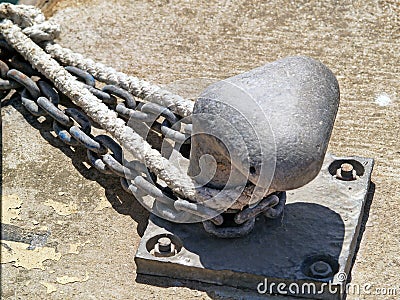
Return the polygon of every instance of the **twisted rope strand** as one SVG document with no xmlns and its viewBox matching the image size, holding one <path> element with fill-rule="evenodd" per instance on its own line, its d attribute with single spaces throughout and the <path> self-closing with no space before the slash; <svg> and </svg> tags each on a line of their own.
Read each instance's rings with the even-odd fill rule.
<svg viewBox="0 0 400 300">
<path fill-rule="evenodd" d="M 15 49 L 40 72 L 53 82 L 56 88 L 66 95 L 89 116 L 117 140 L 142 163 L 144 164 L 170 187 L 177 194 L 194 201 L 201 202 L 214 198 L 216 206 L 218 206 L 218 201 L 224 200 L 233 203 L 235 200 L 240 201 L 246 201 L 251 193 L 251 189 L 247 188 L 238 199 L 238 190 L 225 190 L 221 191 L 204 187 L 196 187 L 195 183 L 187 174 L 183 173 L 173 165 L 139 135 L 133 131 L 131 127 L 126 126 L 124 121 L 117 117 L 117 113 L 111 110 L 71 75 L 55 60 L 41 48 L 22 32 L 21 28 L 15 25 L 9 20 L 3 20 L 0 24 L 1 33 L 9 44 Z"/>
</svg>

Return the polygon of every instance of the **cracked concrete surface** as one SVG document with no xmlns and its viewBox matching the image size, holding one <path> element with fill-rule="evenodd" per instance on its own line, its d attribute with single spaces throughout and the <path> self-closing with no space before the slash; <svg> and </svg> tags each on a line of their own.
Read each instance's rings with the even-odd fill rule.
<svg viewBox="0 0 400 300">
<path fill-rule="evenodd" d="M 341 90 L 341 104 L 328 151 L 340 155 L 356 155 L 376 158 L 376 165 L 372 177 L 376 190 L 352 273 L 352 284 L 372 284 L 371 294 L 349 295 L 347 299 L 398 299 L 400 292 L 399 272 L 400 212 L 400 101 L 399 97 L 400 45 L 400 5 L 397 0 L 379 1 L 268 1 L 199 1 L 195 4 L 187 1 L 108 1 L 62 0 L 53 2 L 39 1 L 48 15 L 63 26 L 59 43 L 91 58 L 113 66 L 118 70 L 162 84 L 184 79 L 206 77 L 223 79 L 288 55 L 308 55 L 325 63 L 337 76 Z M 117 179 L 99 174 L 87 165 L 84 149 L 73 151 L 54 138 L 49 121 L 30 116 L 15 98 L 2 103 L 2 134 L 3 148 L 2 201 L 10 200 L 11 216 L 2 221 L 32 232 L 49 232 L 44 251 L 38 254 L 38 269 L 19 265 L 29 244 L 19 241 L 2 241 L 2 263 L 2 299 L 247 299 L 257 295 L 234 289 L 164 278 L 136 277 L 133 258 L 149 214 L 140 204 L 122 190 Z M 397 288 L 397 296 L 377 295 L 375 288 Z"/>
</svg>

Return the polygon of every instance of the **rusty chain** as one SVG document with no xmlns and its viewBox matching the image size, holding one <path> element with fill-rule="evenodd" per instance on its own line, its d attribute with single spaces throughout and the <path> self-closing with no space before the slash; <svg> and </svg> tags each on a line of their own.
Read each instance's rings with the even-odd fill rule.
<svg viewBox="0 0 400 300">
<path fill-rule="evenodd" d="M 19 94 L 23 105 L 34 117 L 47 116 L 53 119 L 52 128 L 60 140 L 72 147 L 82 146 L 86 148 L 88 160 L 92 166 L 102 173 L 120 177 L 121 184 L 124 190 L 132 194 L 148 195 L 154 198 L 159 207 L 159 211 L 162 216 L 165 207 L 168 212 L 186 212 L 207 220 L 203 222 L 204 229 L 215 236 L 223 238 L 233 238 L 245 235 L 253 229 L 256 217 L 262 214 L 268 218 L 278 218 L 282 213 L 285 205 L 286 197 L 286 192 L 277 192 L 267 196 L 253 207 L 246 207 L 240 211 L 229 210 L 219 215 L 215 210 L 204 205 L 179 198 L 167 187 L 163 187 L 157 184 L 157 177 L 148 170 L 146 166 L 140 163 L 128 167 L 123 164 L 123 156 L 121 146 L 107 135 L 93 135 L 91 121 L 87 115 L 80 110 L 73 108 L 59 109 L 59 96 L 58 91 L 24 60 L 4 40 L 0 40 L 0 95 L 1 99 L 5 98 L 11 90 L 16 90 Z M 178 125 L 181 118 L 175 114 L 168 108 L 159 104 L 142 102 L 126 90 L 114 85 L 105 85 L 100 89 L 96 87 L 96 80 L 91 74 L 76 67 L 67 66 L 64 68 L 79 80 L 84 82 L 87 89 L 105 104 L 117 112 L 119 116 L 127 121 L 132 120 L 146 124 L 154 131 L 182 146 L 186 150 L 180 154 L 187 158 L 190 147 L 191 124 L 186 124 L 183 129 Z M 32 80 L 35 75 L 39 80 Z"/>
</svg>

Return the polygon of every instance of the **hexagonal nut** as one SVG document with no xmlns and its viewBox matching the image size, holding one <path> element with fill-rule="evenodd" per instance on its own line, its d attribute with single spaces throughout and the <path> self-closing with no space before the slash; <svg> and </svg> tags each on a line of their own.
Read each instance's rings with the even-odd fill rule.
<svg viewBox="0 0 400 300">
<path fill-rule="evenodd" d="M 348 163 L 343 163 L 337 170 L 336 174 L 336 178 L 343 179 L 341 180 L 349 181 L 356 180 L 357 178 L 357 174 L 352 164 Z"/>
<path fill-rule="evenodd" d="M 169 251 L 161 251 L 160 248 L 160 244 L 158 243 L 156 243 L 152 252 L 153 255 L 157 257 L 167 257 L 174 256 L 176 253 L 176 248 L 174 244 L 172 243 L 171 243 Z"/>
<path fill-rule="evenodd" d="M 333 272 L 332 268 L 329 263 L 322 261 L 317 261 L 310 265 L 310 273 L 312 277 L 321 279 L 323 278 L 327 278 L 331 277 Z"/>
</svg>

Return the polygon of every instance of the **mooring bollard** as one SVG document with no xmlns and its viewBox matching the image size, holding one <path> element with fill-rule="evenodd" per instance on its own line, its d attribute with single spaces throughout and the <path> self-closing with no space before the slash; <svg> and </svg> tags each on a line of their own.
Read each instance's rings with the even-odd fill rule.
<svg viewBox="0 0 400 300">
<path fill-rule="evenodd" d="M 12 59 L 6 55 L 6 62 L 0 63 L 4 90 L 25 88 L 21 93 L 22 100 L 33 115 L 52 118 L 55 131 L 66 144 L 85 147 L 92 165 L 101 172 L 119 176 L 123 187 L 152 212 L 135 256 L 138 274 L 166 276 L 257 290 L 260 294 L 280 292 L 271 287 L 313 285 L 318 292 L 318 299 L 342 299 L 358 240 L 373 167 L 373 158 L 325 156 L 339 102 L 339 88 L 336 78 L 328 68 L 321 63 L 306 57 L 288 57 L 214 84 L 205 89 L 193 107 L 193 103 L 138 78 L 129 76 L 92 61 L 52 43 L 46 49 L 54 56 L 68 56 L 71 64 L 83 66 L 84 70 L 66 67 L 71 73 L 85 78 L 88 85 L 80 83 L 33 41 L 53 40 L 58 26 L 41 26 L 25 31 L 30 19 L 12 18 L 28 9 L 2 5 L 2 13 L 12 20 L 4 20 L 0 25 L 5 40 L 0 46 L 7 55 L 13 47 L 61 91 L 85 111 L 83 115 L 75 109 L 58 107 L 58 92 L 48 93 L 18 70 L 10 70 Z M 126 119 L 141 123 L 146 130 L 152 130 L 173 146 L 177 159 L 155 149 L 147 142 L 146 135 L 140 135 Z M 123 162 L 121 146 L 106 135 L 92 136 L 89 117 L 112 135 L 134 155 L 132 161 Z M 190 161 L 185 160 L 181 169 L 171 162 L 189 157 L 176 150 L 183 144 L 191 146 Z M 289 288 L 287 295 L 315 298 L 313 292 Z M 97 89 L 93 73 L 107 85 L 101 90 Z M 198 226 L 197 222 L 203 222 L 204 231 Z M 119 104 L 114 96 L 123 99 Z"/>
<path fill-rule="evenodd" d="M 210 187 L 221 189 L 246 185 L 248 181 L 262 188 L 266 195 L 274 191 L 285 191 L 298 188 L 310 182 L 320 171 L 332 130 L 339 103 L 339 88 L 337 80 L 331 71 L 321 63 L 308 57 L 288 57 L 216 83 L 208 87 L 200 96 L 195 104 L 192 117 L 193 127 L 189 174 Z M 215 161 L 215 174 L 210 174 L 203 169 L 211 166 L 210 155 Z"/>
</svg>

